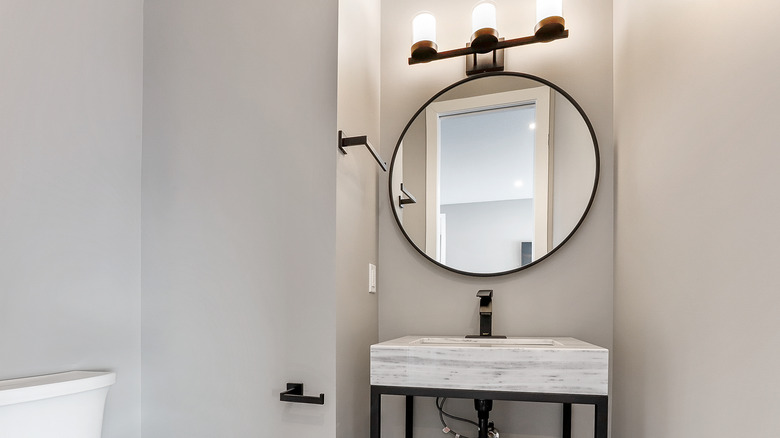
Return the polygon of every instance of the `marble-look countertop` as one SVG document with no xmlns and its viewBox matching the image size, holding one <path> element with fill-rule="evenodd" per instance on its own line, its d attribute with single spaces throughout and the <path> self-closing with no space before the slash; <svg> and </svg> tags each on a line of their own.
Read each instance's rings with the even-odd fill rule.
<svg viewBox="0 0 780 438">
<path fill-rule="evenodd" d="M 531 337 L 500 339 L 467 339 L 455 336 L 407 336 L 371 346 L 371 385 L 433 388 L 569 394 L 606 395 L 608 390 L 608 369 L 609 353 L 607 349 L 573 338 L 561 337 L 535 338 Z"/>
</svg>

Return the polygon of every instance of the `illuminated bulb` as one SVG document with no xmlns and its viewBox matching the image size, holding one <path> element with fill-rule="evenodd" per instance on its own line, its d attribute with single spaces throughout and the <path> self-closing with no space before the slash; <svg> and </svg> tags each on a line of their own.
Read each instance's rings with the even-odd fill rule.
<svg viewBox="0 0 780 438">
<path fill-rule="evenodd" d="M 492 29 L 496 29 L 496 9 L 495 5 L 489 2 L 482 2 L 475 6 L 472 13 L 472 32 L 477 32 L 478 30 L 487 28 Z"/>
<path fill-rule="evenodd" d="M 543 40 L 554 37 L 561 34 L 565 29 L 565 22 L 562 11 L 562 0 L 537 0 L 536 12 L 537 18 L 537 24 L 535 28 L 535 35 L 539 38 Z"/>
<path fill-rule="evenodd" d="M 546 18 L 551 17 L 562 17 L 562 0 L 537 0 L 537 5 L 536 9 L 537 17 L 537 22 L 540 22 Z"/>
<path fill-rule="evenodd" d="M 472 11 L 472 25 L 473 33 L 471 39 L 471 46 L 478 53 L 487 53 L 493 50 L 498 40 L 498 33 L 496 29 L 496 8 L 494 4 L 486 1 L 477 4 Z"/>
<path fill-rule="evenodd" d="M 412 21 L 413 32 L 412 33 L 413 36 L 412 45 L 421 41 L 427 41 L 436 42 L 436 19 L 431 13 L 423 12 L 415 16 Z"/>
<path fill-rule="evenodd" d="M 414 17 L 412 21 L 412 41 L 411 54 L 412 58 L 425 61 L 430 61 L 437 54 L 436 35 L 436 19 L 431 13 L 425 12 L 421 12 Z"/>
<path fill-rule="evenodd" d="M 535 130 L 536 128 L 536 124 L 534 123 L 530 123 L 529 125 L 529 129 L 531 130 Z"/>
</svg>

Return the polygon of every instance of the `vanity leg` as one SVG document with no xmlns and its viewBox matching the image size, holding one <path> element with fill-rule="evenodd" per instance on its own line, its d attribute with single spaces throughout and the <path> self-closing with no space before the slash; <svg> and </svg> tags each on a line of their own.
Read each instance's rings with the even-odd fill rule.
<svg viewBox="0 0 780 438">
<path fill-rule="evenodd" d="M 572 403 L 563 403 L 563 413 L 562 438 L 571 438 L 572 434 L 571 426 L 572 427 L 571 421 L 572 409 Z"/>
<path fill-rule="evenodd" d="M 381 394 L 373 388 L 371 389 L 370 404 L 370 438 L 380 438 L 381 416 Z"/>
<path fill-rule="evenodd" d="M 414 412 L 414 396 L 408 395 L 406 397 L 405 427 L 405 438 L 413 438 L 413 426 L 414 420 L 413 416 Z"/>
<path fill-rule="evenodd" d="M 608 400 L 606 396 L 594 405 L 595 409 L 595 425 L 594 438 L 608 438 Z"/>
</svg>

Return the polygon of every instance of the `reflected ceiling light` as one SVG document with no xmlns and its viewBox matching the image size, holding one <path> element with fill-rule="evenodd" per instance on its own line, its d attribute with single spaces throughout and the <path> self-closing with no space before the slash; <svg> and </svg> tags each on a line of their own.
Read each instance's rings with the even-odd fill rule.
<svg viewBox="0 0 780 438">
<path fill-rule="evenodd" d="M 518 188 L 523 187 L 523 181 L 521 180 L 516 180 L 514 184 L 514 186 Z"/>
<path fill-rule="evenodd" d="M 503 71 L 503 49 L 518 46 L 551 41 L 568 37 L 568 32 L 565 28 L 565 21 L 562 15 L 562 0 L 537 0 L 536 9 L 537 23 L 534 29 L 534 35 L 508 40 L 499 38 L 496 22 L 496 4 L 491 0 L 479 2 L 472 10 L 472 34 L 470 42 L 463 48 L 439 52 L 436 43 L 436 19 L 430 12 L 420 12 L 412 19 L 412 37 L 411 56 L 408 61 L 410 65 L 461 56 L 467 56 L 467 75 L 490 71 Z"/>
<path fill-rule="evenodd" d="M 535 130 L 536 128 L 536 123 L 530 123 L 529 125 L 529 129 L 531 130 Z"/>
</svg>

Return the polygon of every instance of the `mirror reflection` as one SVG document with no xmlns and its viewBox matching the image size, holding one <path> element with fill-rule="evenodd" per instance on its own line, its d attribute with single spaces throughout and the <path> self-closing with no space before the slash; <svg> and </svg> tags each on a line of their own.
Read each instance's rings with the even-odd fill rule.
<svg viewBox="0 0 780 438">
<path fill-rule="evenodd" d="M 541 79 L 522 74 L 502 72 L 467 79 L 448 88 L 436 95 L 413 116 L 399 140 L 391 163 L 390 188 L 395 217 L 406 237 L 420 253 L 441 266 L 460 273 L 483 276 L 504 274 L 525 268 L 543 259 L 568 240 L 585 216 L 595 192 L 598 174 L 598 150 L 591 127 L 584 114 L 565 92 Z"/>
</svg>

